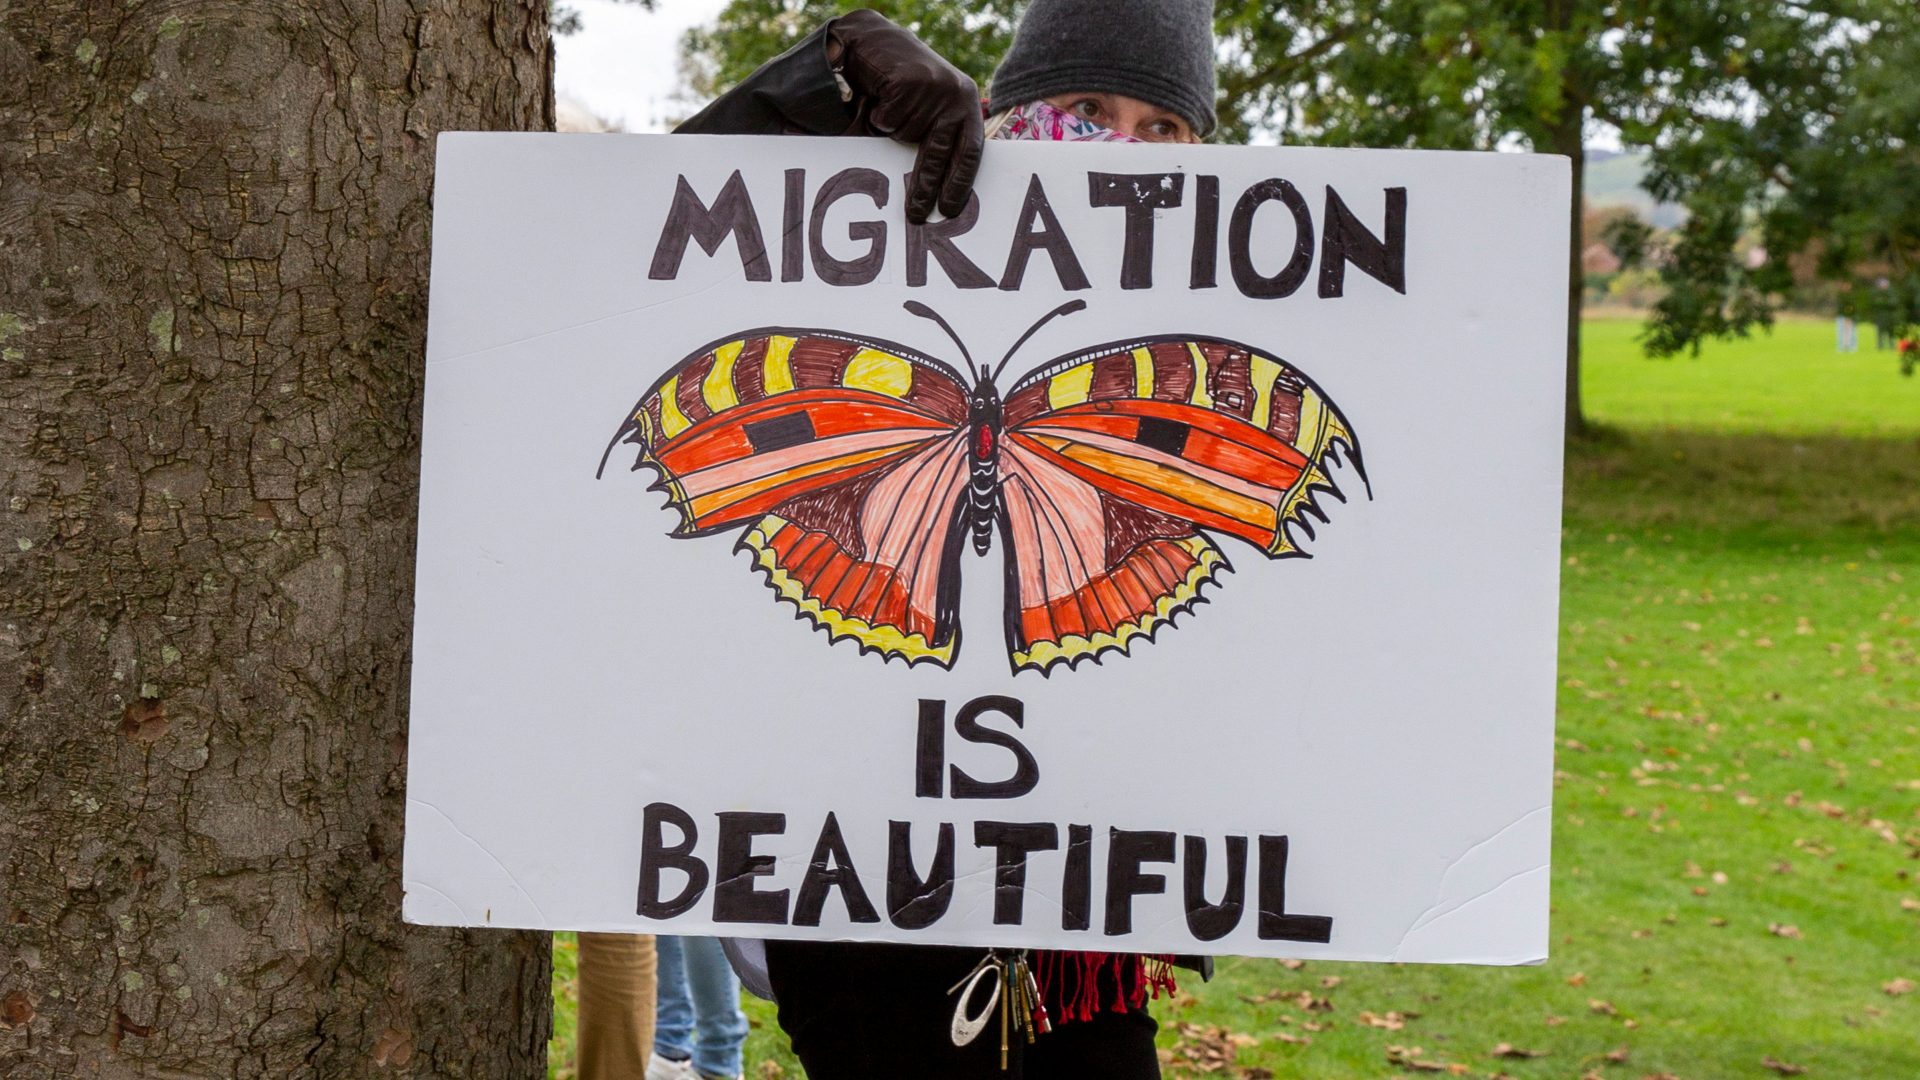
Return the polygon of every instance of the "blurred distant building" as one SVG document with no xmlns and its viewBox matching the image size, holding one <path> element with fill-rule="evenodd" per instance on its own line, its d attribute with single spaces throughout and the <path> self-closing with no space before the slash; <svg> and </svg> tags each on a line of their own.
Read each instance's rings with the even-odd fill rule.
<svg viewBox="0 0 1920 1080">
<path fill-rule="evenodd" d="M 568 95 L 559 95 L 556 99 L 556 130 L 560 132 L 581 133 L 606 133 L 624 131 L 622 127 L 595 114 L 582 103 Z"/>
</svg>

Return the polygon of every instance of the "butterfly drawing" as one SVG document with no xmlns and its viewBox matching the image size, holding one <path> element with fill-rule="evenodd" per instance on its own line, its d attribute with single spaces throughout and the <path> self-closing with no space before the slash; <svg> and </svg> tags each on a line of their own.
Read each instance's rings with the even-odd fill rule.
<svg viewBox="0 0 1920 1080">
<path fill-rule="evenodd" d="M 837 331 L 769 328 L 740 333 L 702 347 L 672 367 L 630 410 L 601 459 L 601 472 L 618 447 L 636 448 L 632 469 L 650 468 L 680 520 L 672 536 L 694 537 L 743 528 L 739 541 L 776 594 L 835 642 L 851 639 L 864 651 L 951 668 L 960 644 L 959 599 L 963 550 L 987 554 L 996 532 L 1005 548 L 1005 636 L 1015 673 L 1126 651 L 1202 601 L 1201 588 L 1232 567 L 1211 534 L 1235 537 L 1274 559 L 1301 554 L 1288 530 L 1311 536 L 1318 492 L 1344 499 L 1328 469 L 1343 459 L 1364 482 L 1357 440 L 1343 415 L 1305 374 L 1256 348 L 1203 336 L 1152 337 L 1098 346 L 1046 364 L 1000 393 L 995 382 L 1011 356 L 1050 319 L 1085 307 L 1074 300 L 1034 324 L 993 371 L 976 365 L 946 320 L 915 301 L 907 309 L 940 324 L 965 358 L 969 374 L 902 345 Z"/>
</svg>

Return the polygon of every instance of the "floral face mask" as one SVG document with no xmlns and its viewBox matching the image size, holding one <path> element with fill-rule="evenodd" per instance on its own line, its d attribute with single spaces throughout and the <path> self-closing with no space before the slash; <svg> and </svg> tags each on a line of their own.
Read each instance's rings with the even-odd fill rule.
<svg viewBox="0 0 1920 1080">
<path fill-rule="evenodd" d="M 1005 111 L 991 130 L 990 137 L 997 139 L 1074 142 L 1140 142 L 1136 138 L 1105 128 L 1091 121 L 1060 109 L 1045 101 L 1036 101 Z"/>
</svg>

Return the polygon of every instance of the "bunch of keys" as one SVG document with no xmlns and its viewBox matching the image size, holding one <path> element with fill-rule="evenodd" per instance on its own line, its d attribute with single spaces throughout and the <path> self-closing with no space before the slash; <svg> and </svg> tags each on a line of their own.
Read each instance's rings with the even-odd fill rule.
<svg viewBox="0 0 1920 1080">
<path fill-rule="evenodd" d="M 1009 1067 L 1010 1040 L 1014 1031 L 1022 1031 L 1028 1044 L 1052 1028 L 1025 950 L 1006 952 L 991 949 L 968 975 L 951 987 L 948 993 L 959 995 L 949 1031 L 955 1047 L 966 1047 L 981 1033 L 997 1009 L 1000 1025 L 1000 1066 L 1003 1071 Z M 980 984 L 991 979 L 991 989 L 984 1004 L 976 1014 L 969 1015 L 968 1006 Z"/>
</svg>

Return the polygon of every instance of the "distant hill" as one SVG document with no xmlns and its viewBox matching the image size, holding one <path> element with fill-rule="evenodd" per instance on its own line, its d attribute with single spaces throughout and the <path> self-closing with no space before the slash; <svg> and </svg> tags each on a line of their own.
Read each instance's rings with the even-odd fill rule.
<svg viewBox="0 0 1920 1080">
<path fill-rule="evenodd" d="M 1657 203 L 1641 184 L 1647 170 L 1647 155 L 1641 151 L 1623 152 L 1589 148 L 1585 176 L 1587 202 L 1596 207 L 1627 206 L 1657 227 L 1672 228 L 1686 219 L 1685 208 L 1670 203 Z"/>
</svg>

